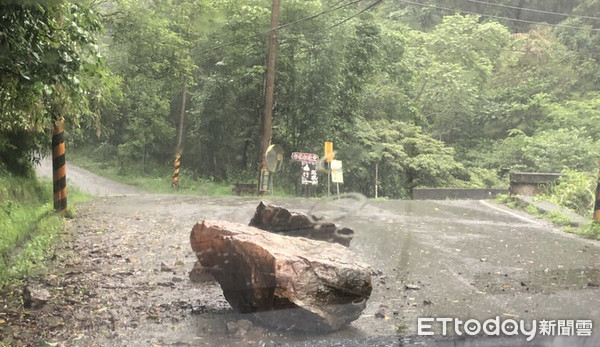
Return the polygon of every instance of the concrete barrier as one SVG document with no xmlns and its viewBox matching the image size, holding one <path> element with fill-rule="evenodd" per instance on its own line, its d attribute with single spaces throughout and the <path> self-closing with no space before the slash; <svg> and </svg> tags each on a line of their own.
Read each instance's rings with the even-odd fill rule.
<svg viewBox="0 0 600 347">
<path fill-rule="evenodd" d="M 517 172 L 513 173 L 510 173 L 510 195 L 534 196 L 544 192 L 548 189 L 549 185 L 556 181 L 562 175 L 559 173 L 528 173 Z"/>
<path fill-rule="evenodd" d="M 478 188 L 413 188 L 413 200 L 438 200 L 455 199 L 472 200 L 493 199 L 498 194 L 508 194 L 510 190 L 506 189 Z"/>
</svg>

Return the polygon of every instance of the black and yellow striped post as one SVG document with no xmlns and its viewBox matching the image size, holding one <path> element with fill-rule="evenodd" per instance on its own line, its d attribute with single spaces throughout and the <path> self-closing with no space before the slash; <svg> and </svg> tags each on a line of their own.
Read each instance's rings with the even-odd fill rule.
<svg viewBox="0 0 600 347">
<path fill-rule="evenodd" d="M 599 170 L 596 192 L 595 198 L 596 196 L 596 198 L 594 206 L 593 220 L 595 221 L 599 221 L 600 219 L 600 172 Z"/>
<path fill-rule="evenodd" d="M 178 152 L 175 156 L 174 165 L 174 169 L 172 181 L 172 187 L 175 188 L 178 186 L 178 182 L 179 178 L 178 177 L 179 175 L 181 162 L 180 161 L 181 154 L 179 153 Z"/>
<path fill-rule="evenodd" d="M 54 204 L 54 208 L 57 213 L 64 215 L 67 209 L 67 198 L 66 175 L 65 145 L 64 134 L 64 119 L 62 118 L 53 123 L 52 147 L 53 165 L 53 182 Z"/>
</svg>

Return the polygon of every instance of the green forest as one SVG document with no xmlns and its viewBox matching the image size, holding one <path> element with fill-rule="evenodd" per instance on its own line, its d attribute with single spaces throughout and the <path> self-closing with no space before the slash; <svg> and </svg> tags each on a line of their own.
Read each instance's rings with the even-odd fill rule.
<svg viewBox="0 0 600 347">
<path fill-rule="evenodd" d="M 337 159 L 344 162 L 344 191 L 356 191 L 373 198 L 377 169 L 380 197 L 409 198 L 414 187 L 507 187 L 509 172 L 577 172 L 594 175 L 599 166 L 600 109 L 600 0 L 387 0 L 282 0 L 279 15 L 272 134 L 271 143 L 282 146 L 286 160 L 275 184 L 291 194 L 301 194 L 300 166 L 288 158 L 293 151 L 323 154 L 323 142 L 333 141 Z M 165 185 L 169 185 L 176 148 L 179 122 L 183 119 L 180 181 L 247 182 L 257 181 L 260 158 L 261 119 L 265 101 L 265 77 L 272 2 L 260 0 L 141 0 L 31 1 L 1 2 L 0 11 L 0 151 L 2 170 L 18 176 L 31 174 L 31 165 L 49 150 L 52 122 L 64 116 L 67 133 L 67 159 L 71 149 L 117 168 L 121 173 L 162 177 Z M 322 183 L 316 194 L 323 194 L 325 187 Z"/>
</svg>

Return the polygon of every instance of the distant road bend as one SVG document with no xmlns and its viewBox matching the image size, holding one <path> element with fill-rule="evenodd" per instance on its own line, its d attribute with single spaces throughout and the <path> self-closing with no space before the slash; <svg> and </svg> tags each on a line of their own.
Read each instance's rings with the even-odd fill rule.
<svg viewBox="0 0 600 347">
<path fill-rule="evenodd" d="M 81 190 L 95 196 L 110 196 L 121 195 L 142 194 L 146 192 L 141 189 L 130 185 L 124 184 L 107 179 L 80 168 L 67 162 L 67 180 Z M 48 177 L 52 178 L 52 162 L 50 157 L 46 157 L 41 160 L 40 166 L 35 167 L 39 177 Z"/>
</svg>

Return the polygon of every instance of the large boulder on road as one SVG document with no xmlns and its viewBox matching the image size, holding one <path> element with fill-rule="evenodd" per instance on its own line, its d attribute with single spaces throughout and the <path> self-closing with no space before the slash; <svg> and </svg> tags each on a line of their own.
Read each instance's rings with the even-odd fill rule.
<svg viewBox="0 0 600 347">
<path fill-rule="evenodd" d="M 312 239 L 338 243 L 348 247 L 353 237 L 354 233 L 352 229 L 345 227 L 340 227 L 333 223 L 324 221 L 318 217 L 297 212 L 293 212 L 279 206 L 265 204 L 262 200 L 257 207 L 255 214 L 248 225 L 265 230 L 283 234 L 289 236 L 297 236 L 306 237 Z"/>
<path fill-rule="evenodd" d="M 338 244 L 276 234 L 241 224 L 222 221 L 204 221 L 193 226 L 190 237 L 191 245 L 203 267 L 207 268 L 220 284 L 225 297 L 232 307 L 242 313 L 253 313 L 260 320 L 272 326 L 279 328 L 307 331 L 330 331 L 339 329 L 359 317 L 372 291 L 370 266 L 357 260 L 357 256 L 348 249 Z"/>
</svg>

